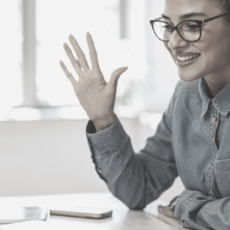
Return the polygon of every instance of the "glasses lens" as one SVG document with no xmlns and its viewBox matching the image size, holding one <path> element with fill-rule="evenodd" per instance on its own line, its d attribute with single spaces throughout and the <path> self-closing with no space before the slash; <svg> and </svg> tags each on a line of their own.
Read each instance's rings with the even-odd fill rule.
<svg viewBox="0 0 230 230">
<path fill-rule="evenodd" d="M 170 25 L 164 22 L 160 22 L 156 21 L 157 22 L 153 22 L 153 28 L 157 37 L 161 40 L 165 41 L 169 41 L 171 36 L 171 29 Z"/>
<path fill-rule="evenodd" d="M 199 39 L 200 37 L 201 30 L 200 26 L 197 22 L 191 21 L 187 21 L 189 22 L 184 22 L 179 25 L 178 29 L 182 37 L 188 41 L 195 41 Z"/>
</svg>

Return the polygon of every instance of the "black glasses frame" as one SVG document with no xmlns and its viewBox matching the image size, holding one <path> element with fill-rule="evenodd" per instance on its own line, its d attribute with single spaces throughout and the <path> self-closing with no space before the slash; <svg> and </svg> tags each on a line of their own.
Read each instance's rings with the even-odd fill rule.
<svg viewBox="0 0 230 230">
<path fill-rule="evenodd" d="M 158 39 L 164 42 L 167 42 L 171 39 L 167 40 L 163 40 L 159 38 L 154 29 L 154 22 L 162 22 L 170 26 L 171 30 L 171 34 L 176 30 L 182 39 L 188 42 L 194 42 L 199 41 L 202 35 L 202 25 L 208 22 L 213 20 L 230 14 L 230 12 L 228 13 L 227 13 L 219 15 L 203 20 L 186 20 L 179 23 L 175 26 L 172 25 L 167 22 L 161 21 L 162 17 L 158 18 L 154 20 L 150 20 L 150 23 L 155 34 Z M 181 34 L 179 31 L 178 26 L 183 23 L 186 22 L 196 22 L 199 26 L 200 31 L 200 35 L 198 39 L 193 41 L 186 40 Z"/>
</svg>

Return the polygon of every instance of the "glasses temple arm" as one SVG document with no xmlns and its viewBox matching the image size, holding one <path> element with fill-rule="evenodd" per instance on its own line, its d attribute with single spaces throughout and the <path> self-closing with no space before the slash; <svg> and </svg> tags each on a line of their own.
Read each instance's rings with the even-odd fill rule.
<svg viewBox="0 0 230 230">
<path fill-rule="evenodd" d="M 229 14 L 230 14 L 230 13 L 226 13 L 224 14 L 223 14 L 210 18 L 203 20 L 202 19 L 203 24 L 212 20 L 225 16 Z"/>
</svg>

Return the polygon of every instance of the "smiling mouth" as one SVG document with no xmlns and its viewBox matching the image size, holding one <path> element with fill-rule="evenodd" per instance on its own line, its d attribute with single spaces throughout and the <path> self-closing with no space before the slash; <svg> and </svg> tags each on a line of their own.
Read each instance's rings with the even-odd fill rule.
<svg viewBox="0 0 230 230">
<path fill-rule="evenodd" d="M 177 60 L 181 62 L 184 62 L 189 61 L 195 59 L 201 55 L 199 54 L 193 54 L 195 55 L 183 56 L 184 57 L 177 56 Z"/>
</svg>

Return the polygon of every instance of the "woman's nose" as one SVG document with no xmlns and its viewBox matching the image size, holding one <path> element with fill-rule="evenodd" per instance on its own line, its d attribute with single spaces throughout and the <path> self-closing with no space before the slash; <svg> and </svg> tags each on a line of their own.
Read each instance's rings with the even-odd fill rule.
<svg viewBox="0 0 230 230">
<path fill-rule="evenodd" d="M 188 42 L 181 38 L 181 37 L 176 30 L 174 30 L 168 43 L 168 47 L 172 50 L 174 50 L 188 45 Z"/>
</svg>

